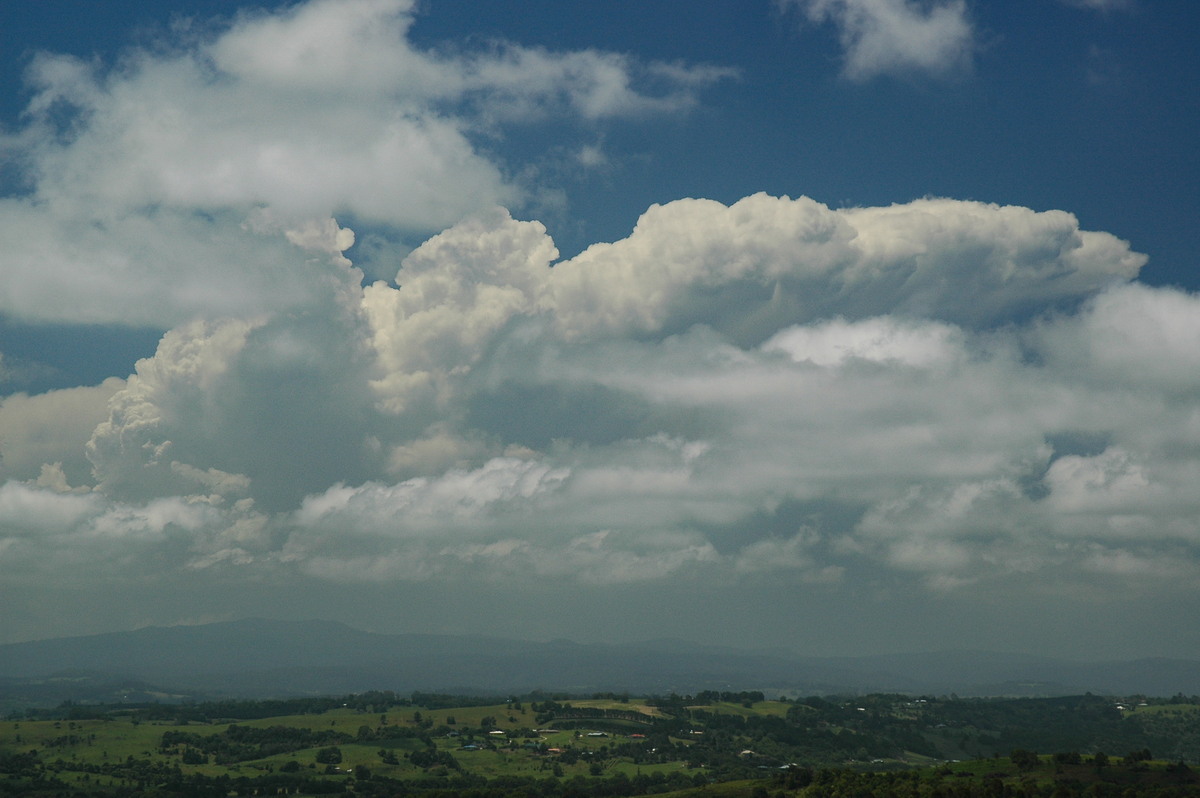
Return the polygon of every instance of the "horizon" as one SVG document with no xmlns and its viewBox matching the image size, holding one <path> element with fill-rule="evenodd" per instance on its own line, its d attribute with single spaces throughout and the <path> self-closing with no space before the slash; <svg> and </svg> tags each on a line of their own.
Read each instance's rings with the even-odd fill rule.
<svg viewBox="0 0 1200 798">
<path fill-rule="evenodd" d="M 880 651 L 992 650 L 1089 662 L 1200 655 L 1200 457 L 1200 273 L 1196 259 L 1200 61 L 1193 54 L 1200 4 L 1179 0 L 1039 0 L 1028 8 L 941 0 L 741 0 L 691 1 L 187 0 L 87 4 L 51 0 L 7 9 L 0 49 L 0 307 L 0 643 L 244 616 L 316 617 L 410 633 L 618 643 L 662 637 L 747 650 L 778 648 L 849 657 Z"/>
<path fill-rule="evenodd" d="M 146 631 L 216 626 L 228 626 L 256 622 L 268 624 L 303 625 L 336 625 L 354 632 L 385 637 L 432 637 L 462 639 L 473 638 L 540 645 L 563 643 L 581 647 L 598 646 L 627 647 L 645 646 L 652 647 L 656 644 L 680 644 L 722 652 L 759 656 L 770 655 L 792 656 L 800 660 L 860 660 L 931 656 L 952 654 L 1040 659 L 1066 664 L 1112 664 L 1159 660 L 1200 663 L 1200 657 L 1165 657 L 1148 655 L 1117 659 L 1099 660 L 1058 657 L 1035 652 L 971 648 L 946 648 L 929 650 L 903 649 L 854 654 L 808 654 L 798 649 L 779 646 L 748 648 L 667 636 L 635 639 L 617 642 L 605 640 L 584 640 L 561 637 L 547 638 L 525 638 L 518 635 L 493 635 L 486 632 L 472 633 L 447 633 L 374 630 L 336 619 L 309 618 L 305 619 L 244 616 L 222 620 L 183 622 L 167 625 L 151 624 L 127 629 L 115 629 L 82 634 L 1 642 L 0 646 L 130 634 Z"/>
<path fill-rule="evenodd" d="M 1200 688 L 1200 660 L 1147 657 L 1095 662 L 1035 655 L 959 650 L 824 657 L 794 650 L 750 650 L 664 639 L 634 643 L 581 643 L 565 640 L 541 642 L 483 635 L 375 634 L 330 621 L 244 619 L 212 624 L 147 628 L 132 631 L 2 645 L 5 685 L 0 702 L 34 702 L 47 707 L 65 700 L 99 703 L 126 696 L 132 688 L 149 697 L 161 692 L 183 699 L 234 697 L 262 699 L 304 695 L 336 695 L 384 690 L 406 692 L 523 694 L 535 690 L 573 693 L 624 692 L 633 695 L 691 694 L 707 690 L 752 690 L 796 696 L 904 693 L 914 695 L 1027 698 L 1094 695 L 1195 696 Z"/>
</svg>

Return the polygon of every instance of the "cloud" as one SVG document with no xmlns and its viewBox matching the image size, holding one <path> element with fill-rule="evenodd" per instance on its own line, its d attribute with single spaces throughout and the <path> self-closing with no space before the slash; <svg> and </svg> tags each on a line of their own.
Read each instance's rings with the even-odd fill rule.
<svg viewBox="0 0 1200 798">
<path fill-rule="evenodd" d="M 225 26 L 199 24 L 147 49 L 128 51 L 111 66 L 44 52 L 33 58 L 26 75 L 32 94 L 20 129 L 3 140 L 4 155 L 18 168 L 25 192 L 0 199 L 0 230 L 10 244 L 0 262 L 0 311 L 27 321 L 104 322 L 171 327 L 196 317 L 237 316 L 298 307 L 314 301 L 314 286 L 326 279 L 350 279 L 336 272 L 354 236 L 340 227 L 332 242 L 313 240 L 341 215 L 395 238 L 438 231 L 470 213 L 499 203 L 517 207 L 530 192 L 513 175 L 521 170 L 493 155 L 496 140 L 546 120 L 596 121 L 686 110 L 702 89 L 730 73 L 713 67 L 643 63 L 622 55 L 595 51 L 555 52 L 497 41 L 475 50 L 421 49 L 408 40 L 414 5 L 406 0 L 314 0 L 273 11 L 241 15 Z"/>
<path fill-rule="evenodd" d="M 143 501 L 155 496 L 210 490 L 229 502 L 246 494 L 266 510 L 291 507 L 308 492 L 322 490 L 339 479 L 362 481 L 378 474 L 384 457 L 377 438 L 395 436 L 391 420 L 378 415 L 369 385 L 373 365 L 364 338 L 366 332 L 356 304 L 362 288 L 335 285 L 322 309 L 263 318 L 198 321 L 167 332 L 153 357 L 139 361 L 125 387 L 110 400 L 108 418 L 96 427 L 85 449 L 100 491 L 127 501 Z"/>
<path fill-rule="evenodd" d="M 199 580 L 243 578 L 376 587 L 447 582 L 491 586 L 534 578 L 545 589 L 669 586 L 698 592 L 808 590 L 841 597 L 867 583 L 938 596 L 1005 596 L 1034 582 L 1059 601 L 1102 586 L 1161 596 L 1200 580 L 1194 549 L 1200 542 L 1199 297 L 1176 289 L 1147 287 L 1134 280 L 1145 258 L 1108 233 L 1082 230 L 1071 214 L 939 198 L 879 208 L 832 209 L 818 202 L 757 194 L 729 205 L 694 198 L 651 207 L 627 237 L 562 261 L 544 226 L 496 208 L 470 216 L 411 251 L 392 282 L 357 283 L 344 229 L 330 220 L 286 227 L 269 213 L 252 218 L 262 228 L 289 231 L 296 264 L 317 258 L 325 269 L 304 306 L 286 311 L 196 320 L 173 328 L 130 377 L 93 388 L 8 398 L 0 408 L 8 480 L 0 497 L 4 575 L 56 573 L 68 581 L 154 569 Z M 1166 562 L 1175 581 L 1155 583 L 1152 570 Z M 55 428 L 52 419 L 69 412 L 79 420 Z"/>
<path fill-rule="evenodd" d="M 76 486 L 90 481 L 90 464 L 84 456 L 84 447 L 95 427 L 108 417 L 108 401 L 126 384 L 121 379 L 111 378 L 98 386 L 72 388 L 34 395 L 18 393 L 0 399 L 0 480 L 27 481 L 37 479 L 46 464 L 56 464 L 64 479 Z"/>
<path fill-rule="evenodd" d="M 50 574 L 56 574 L 55 585 L 70 590 L 85 584 L 119 580 L 132 584 L 152 585 L 165 575 L 169 579 L 188 570 L 203 569 L 218 561 L 230 567 L 249 566 L 264 555 L 269 541 L 267 519 L 244 502 L 220 509 L 200 496 L 167 496 L 140 503 L 117 502 L 98 493 L 65 493 L 46 486 L 10 481 L 0 487 L 0 550 L 5 554 L 0 570 L 7 585 L 32 589 Z"/>
<path fill-rule="evenodd" d="M 820 366 L 836 366 L 853 359 L 879 363 L 898 363 L 921 367 L 932 367 L 941 364 L 950 365 L 960 358 L 963 351 L 961 331 L 949 325 L 925 323 L 903 323 L 889 317 L 878 317 L 857 323 L 850 323 L 841 318 L 814 325 L 788 328 L 767 341 L 763 347 L 766 351 L 777 350 L 785 352 L 797 361 L 808 361 Z"/>
<path fill-rule="evenodd" d="M 1064 318 L 1060 317 L 1036 328 L 1037 344 L 1051 366 L 1061 373 L 1073 374 L 1081 379 L 1123 384 L 1132 390 L 1144 389 L 1149 393 L 1165 398 L 1194 388 L 1193 376 L 1200 368 L 1200 355 L 1191 346 L 1200 334 L 1197 300 L 1194 295 L 1176 290 L 1133 284 L 1105 291 L 1091 298 L 1080 314 Z M 1156 353 L 1154 357 L 1145 357 L 1148 352 Z"/>
<path fill-rule="evenodd" d="M 1135 0 L 1060 0 L 1065 4 L 1079 8 L 1104 12 L 1129 10 L 1135 7 Z"/>
<path fill-rule="evenodd" d="M 197 323 L 166 333 L 154 357 L 139 361 L 126 386 L 109 401 L 109 417 L 95 428 L 86 448 L 100 490 L 112 495 L 147 498 L 174 491 L 187 476 L 176 464 L 176 431 L 187 435 L 187 427 L 203 432 L 206 410 L 216 402 L 233 359 L 245 346 L 254 322 L 229 322 L 217 324 Z"/>
<path fill-rule="evenodd" d="M 54 376 L 55 370 L 51 367 L 34 362 L 33 363 L 11 357 L 0 351 L 0 387 L 10 387 L 24 385 L 40 379 Z"/>
<path fill-rule="evenodd" d="M 680 200 L 647 210 L 629 237 L 612 244 L 596 244 L 569 261 L 555 265 L 547 301 L 567 334 L 629 333 L 670 335 L 702 322 L 744 343 L 758 343 L 787 324 L 839 314 L 856 318 L 893 312 L 975 326 L 993 324 L 1091 293 L 1108 284 L 1133 278 L 1146 260 L 1110 234 L 1081 231 L 1072 214 L 943 199 L 927 199 L 890 207 L 833 210 L 808 198 L 789 199 L 756 194 L 727 207 L 711 200 Z"/>
<path fill-rule="evenodd" d="M 33 488 L 16 481 L 7 481 L 0 489 L 0 513 L 7 538 L 18 537 L 33 531 L 56 533 L 73 526 L 94 513 L 97 507 L 102 504 L 98 497 L 91 496 L 65 495 L 59 492 Z"/>
<path fill-rule="evenodd" d="M 975 48 L 974 33 L 963 0 L 939 0 L 932 2 L 913 0 L 783 0 L 784 5 L 797 5 L 813 23 L 831 22 L 837 27 L 845 58 L 844 73 L 850 80 L 865 81 L 884 74 L 917 72 L 945 76 L 970 67 Z"/>
<path fill-rule="evenodd" d="M 303 560 L 313 571 L 358 580 L 447 577 L 469 574 L 491 579 L 503 574 L 533 573 L 542 577 L 600 584 L 661 579 L 683 568 L 716 561 L 714 549 L 702 536 L 680 530 L 645 528 L 653 522 L 653 513 L 629 512 L 684 488 L 685 480 L 653 468 L 581 467 L 578 471 L 536 459 L 496 458 L 473 470 L 452 470 L 435 479 L 417 478 L 392 486 L 370 484 L 356 489 L 340 486 L 308 499 L 294 517 L 299 530 L 291 539 L 285 556 Z M 349 528 L 356 535 L 369 535 L 376 557 L 363 557 L 361 541 L 346 558 Z M 644 446 L 658 450 L 658 459 L 673 460 L 679 452 L 666 441 L 647 441 Z M 621 492 L 627 497 L 627 507 L 608 506 L 612 496 Z"/>
<path fill-rule="evenodd" d="M 398 278 L 399 290 L 379 281 L 364 290 L 363 308 L 372 330 L 372 344 L 379 361 L 381 376 L 374 385 L 391 409 L 398 412 L 415 402 L 441 402 L 450 380 L 472 369 L 497 335 L 515 317 L 534 313 L 539 288 L 550 276 L 549 264 L 559 255 L 541 223 L 513 221 L 507 212 L 498 209 L 466 221 L 430 239 L 405 259 Z"/>
</svg>

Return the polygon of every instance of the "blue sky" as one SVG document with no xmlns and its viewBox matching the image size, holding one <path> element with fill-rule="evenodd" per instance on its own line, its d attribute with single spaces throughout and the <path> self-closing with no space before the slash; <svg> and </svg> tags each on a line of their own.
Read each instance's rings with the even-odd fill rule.
<svg viewBox="0 0 1200 798">
<path fill-rule="evenodd" d="M 252 615 L 326 616 L 387 631 L 499 632 L 516 636 L 635 640 L 664 633 L 643 606 L 660 606 L 677 636 L 749 646 L 815 646 L 821 654 L 975 646 L 1079 656 L 1196 655 L 1200 638 L 1167 631 L 1200 603 L 1199 298 L 1192 240 L 1199 215 L 1197 6 L 1148 0 L 663 2 L 509 2 L 334 0 L 252 6 L 230 2 L 84 3 L 10 3 L 0 21 L 1 225 L 10 244 L 0 260 L 0 594 L 8 604 L 3 640 Z M 1106 631 L 1114 621 L 1139 631 L 1116 642 Z M 47 573 L 58 574 L 59 598 L 46 596 Z M 506 600 L 466 613 L 503 587 Z"/>
<path fill-rule="evenodd" d="M 970 56 L 942 73 L 904 67 L 848 79 L 835 22 L 810 20 L 799 4 L 712 2 L 698 13 L 692 2 L 653 3 L 431 2 L 418 5 L 411 36 L 423 47 L 478 47 L 496 39 L 556 50 L 595 48 L 652 60 L 728 67 L 737 73 L 708 87 L 691 112 L 647 120 L 557 120 L 559 127 L 511 127 L 504 138 L 482 141 L 516 171 L 531 164 L 547 170 L 546 187 L 562 193 L 560 206 L 522 208 L 548 225 L 563 255 L 624 236 L 647 206 L 683 197 L 706 197 L 729 203 L 760 190 L 779 195 L 808 195 L 835 206 L 889 204 L 933 195 L 1071 211 L 1086 228 L 1111 231 L 1151 257 L 1140 278 L 1150 284 L 1199 287 L 1190 233 L 1200 215 L 1200 175 L 1192 141 L 1200 120 L 1200 103 L 1192 90 L 1200 76 L 1192 38 L 1200 23 L 1194 3 L 1031 2 L 1001 5 L 975 3 L 963 9 L 971 27 Z M 130 47 L 170 39 L 170 26 L 182 19 L 228 21 L 241 7 L 237 2 L 89 3 L 52 0 L 10 5 L 0 41 L 3 121 L 17 128 L 30 93 L 24 74 L 35 52 L 67 53 L 111 65 Z M 36 361 L 59 368 L 22 388 L 60 387 L 108 376 L 152 351 L 161 329 L 93 331 L 80 352 L 26 333 L 4 314 L 9 359 Z M 572 169 L 561 163 L 565 148 L 600 147 L 606 160 L 602 168 Z M 408 234 L 407 245 L 419 244 L 423 230 Z"/>
</svg>

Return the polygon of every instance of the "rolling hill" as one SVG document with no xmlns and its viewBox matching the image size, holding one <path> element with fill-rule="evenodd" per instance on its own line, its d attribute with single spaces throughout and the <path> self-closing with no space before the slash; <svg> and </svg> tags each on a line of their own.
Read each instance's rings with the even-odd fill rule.
<svg viewBox="0 0 1200 798">
<path fill-rule="evenodd" d="M 1159 659 L 1086 663 L 1022 655 L 959 651 L 862 657 L 820 658 L 785 651 L 751 652 L 671 640 L 626 644 L 584 644 L 568 641 L 534 642 L 490 637 L 367 633 L 336 622 L 248 619 L 201 625 L 145 628 L 133 631 L 0 645 L 0 696 L 8 706 L 126 698 L 130 700 L 225 697 L 269 697 L 360 692 L 375 689 L 508 694 L 540 690 L 572 693 L 627 692 L 638 694 L 694 693 L 703 690 L 750 690 L 797 695 L 881 692 L 974 695 L 1061 695 L 1082 693 L 1167 695 L 1200 693 L 1200 661 Z"/>
</svg>

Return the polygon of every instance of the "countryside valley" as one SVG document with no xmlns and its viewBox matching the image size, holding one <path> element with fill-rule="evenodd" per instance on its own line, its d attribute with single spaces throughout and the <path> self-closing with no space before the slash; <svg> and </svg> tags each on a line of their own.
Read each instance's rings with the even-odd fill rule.
<svg viewBox="0 0 1200 798">
<path fill-rule="evenodd" d="M 782 795 L 830 798 L 902 795 L 934 798 L 1200 795 L 1200 698 L 1084 695 L 1043 698 L 969 698 L 891 694 L 774 698 L 752 691 L 638 697 L 610 692 L 586 696 L 540 693 L 490 697 L 376 691 L 335 697 L 159 703 L 75 704 L 13 712 L 0 726 L 0 795 L 205 796 L 294 794 L 464 796 Z"/>
</svg>

